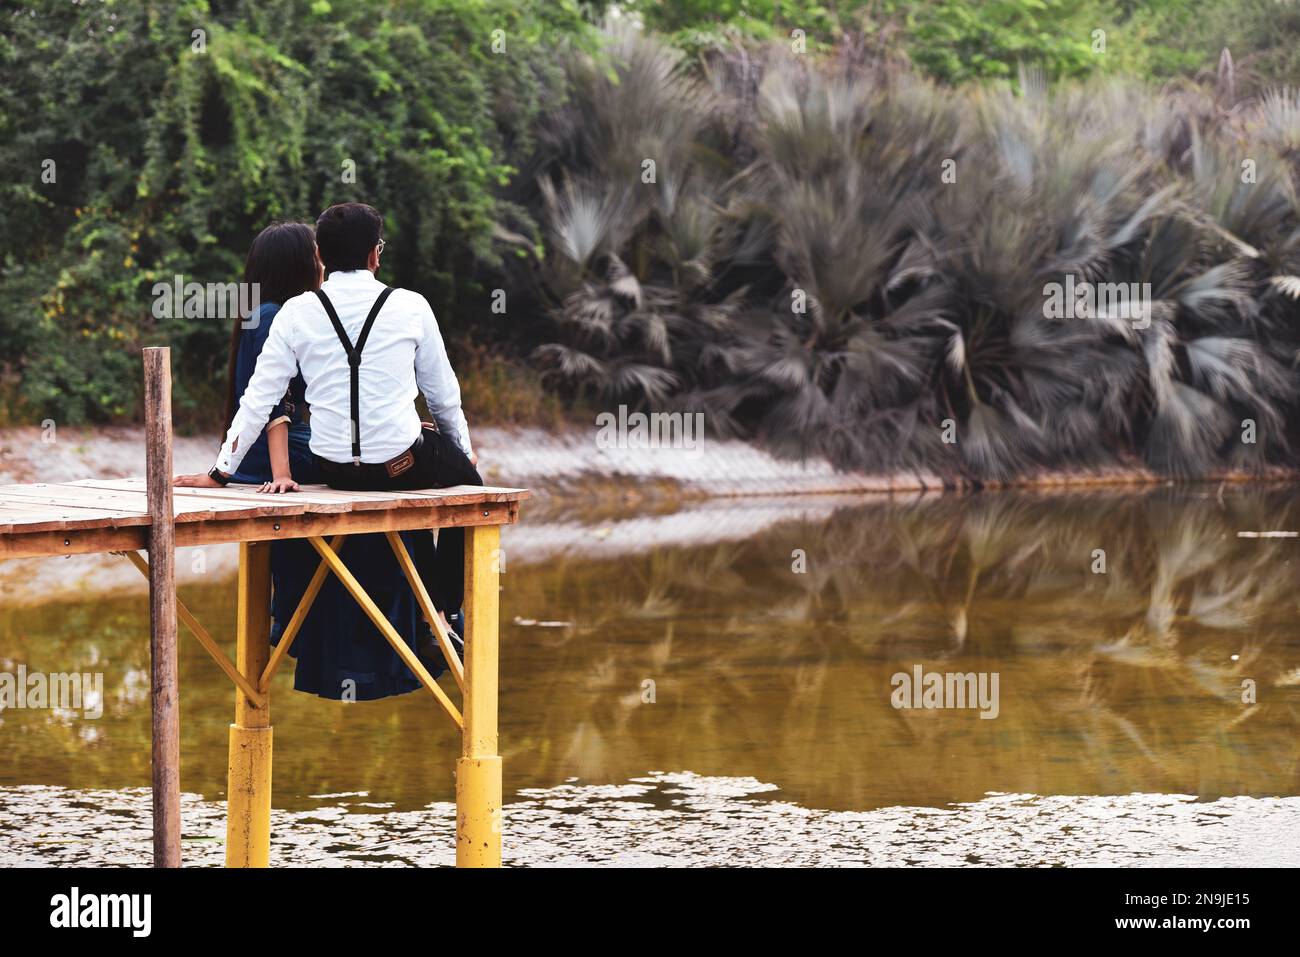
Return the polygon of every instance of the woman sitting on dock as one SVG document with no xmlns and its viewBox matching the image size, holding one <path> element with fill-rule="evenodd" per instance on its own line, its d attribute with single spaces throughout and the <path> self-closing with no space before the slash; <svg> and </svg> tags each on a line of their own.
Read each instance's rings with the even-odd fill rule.
<svg viewBox="0 0 1300 957">
<path fill-rule="evenodd" d="M 414 691 L 421 685 L 335 577 L 330 575 L 325 582 L 290 652 L 297 658 L 294 689 L 336 700 L 371 700 Z M 300 223 L 275 223 L 260 231 L 249 250 L 243 281 L 259 291 L 260 304 L 251 317 L 237 317 L 231 335 L 225 422 L 230 423 L 281 305 L 296 295 L 320 288 L 324 271 L 311 227 Z M 300 483 L 320 483 L 309 444 L 311 429 L 306 418 L 305 383 L 299 374 L 271 415 L 266 429 L 249 450 L 231 482 L 256 486 L 261 493 L 297 492 Z M 383 534 L 350 536 L 340 550 L 359 581 L 434 677 L 444 671 L 446 665 L 412 592 Z M 272 543 L 273 600 L 271 642 L 276 643 L 291 619 L 321 559 L 305 540 L 282 540 Z M 420 569 L 431 567 L 434 542 L 430 531 L 402 532 L 407 549 Z M 177 476 L 177 486 L 219 487 L 219 483 L 207 474 Z M 464 632 L 457 615 L 450 617 L 453 634 Z"/>
</svg>

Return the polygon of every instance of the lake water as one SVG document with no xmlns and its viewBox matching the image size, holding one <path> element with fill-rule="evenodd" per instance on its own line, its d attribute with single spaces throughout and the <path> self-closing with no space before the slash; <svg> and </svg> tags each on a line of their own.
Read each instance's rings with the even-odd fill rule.
<svg viewBox="0 0 1300 957">
<path fill-rule="evenodd" d="M 506 530 L 502 583 L 501 744 L 505 762 L 505 859 L 516 864 L 1300 864 L 1300 538 L 1239 535 L 1300 530 L 1294 489 L 1198 486 L 1123 493 L 993 493 L 913 499 L 801 499 L 708 503 L 652 513 L 525 508 L 522 527 Z M 0 670 L 104 672 L 103 716 L 96 721 L 46 709 L 0 713 L 0 863 L 141 863 L 149 860 L 147 608 L 142 594 L 0 611 Z M 289 667 L 276 678 L 273 862 L 331 865 L 451 863 L 456 734 L 427 693 L 347 706 L 294 693 Z M 188 863 L 221 863 L 230 684 L 185 632 L 181 660 L 185 856 Z M 897 708 L 896 675 L 997 676 L 996 707 Z M 219 639 L 233 634 L 234 580 L 183 587 L 182 598 Z"/>
</svg>

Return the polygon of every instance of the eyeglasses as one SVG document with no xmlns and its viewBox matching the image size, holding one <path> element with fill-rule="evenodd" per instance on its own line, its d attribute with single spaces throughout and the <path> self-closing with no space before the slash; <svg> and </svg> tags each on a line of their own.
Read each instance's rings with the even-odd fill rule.
<svg viewBox="0 0 1300 957">
<path fill-rule="evenodd" d="M 386 241 L 381 238 L 378 243 L 376 248 L 378 253 L 382 254 L 384 250 L 386 245 Z"/>
</svg>

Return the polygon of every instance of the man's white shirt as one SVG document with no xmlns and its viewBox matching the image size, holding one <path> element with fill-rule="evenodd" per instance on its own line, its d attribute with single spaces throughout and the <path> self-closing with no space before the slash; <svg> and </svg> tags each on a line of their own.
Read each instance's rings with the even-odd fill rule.
<svg viewBox="0 0 1300 957">
<path fill-rule="evenodd" d="M 454 439 L 467 456 L 473 454 L 457 381 L 431 308 L 423 295 L 395 287 L 375 320 L 361 355 L 359 374 L 359 408 L 361 459 L 364 463 L 384 463 L 408 449 L 420 434 L 421 424 L 413 403 L 420 391 L 441 431 Z M 339 464 L 352 462 L 352 432 L 350 408 L 350 370 L 347 355 L 318 297 L 309 291 L 287 301 L 277 313 L 215 466 L 222 472 L 232 475 L 266 425 L 270 413 L 300 368 L 307 385 L 305 397 L 311 411 L 311 452 Z M 322 285 L 352 343 L 356 344 L 369 311 L 384 286 L 369 270 L 332 273 Z"/>
</svg>

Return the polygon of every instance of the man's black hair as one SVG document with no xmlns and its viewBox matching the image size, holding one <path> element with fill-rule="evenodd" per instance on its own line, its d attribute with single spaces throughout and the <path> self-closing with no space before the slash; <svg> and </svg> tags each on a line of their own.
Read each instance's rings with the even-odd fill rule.
<svg viewBox="0 0 1300 957">
<path fill-rule="evenodd" d="M 316 242 L 327 272 L 365 269 L 370 251 L 378 244 L 381 238 L 383 222 L 381 215 L 371 206 L 360 203 L 344 203 L 330 206 L 318 218 L 316 226 Z"/>
</svg>

